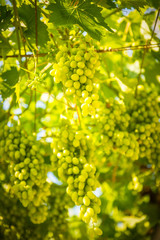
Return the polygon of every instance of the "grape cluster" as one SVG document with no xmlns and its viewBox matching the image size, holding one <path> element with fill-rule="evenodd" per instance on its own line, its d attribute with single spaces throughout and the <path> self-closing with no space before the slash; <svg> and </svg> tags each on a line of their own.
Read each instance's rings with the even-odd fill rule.
<svg viewBox="0 0 160 240">
<path fill-rule="evenodd" d="M 49 211 L 47 219 L 48 227 L 47 225 L 48 231 L 48 232 L 45 238 L 43 239 L 46 240 L 53 239 L 53 238 L 57 240 L 61 239 L 71 239 L 71 237 L 68 231 L 68 224 L 67 220 L 68 216 L 68 207 L 72 207 L 73 205 L 72 201 L 66 193 L 65 188 L 60 186 L 56 186 L 56 184 L 52 184 L 51 187 L 51 195 L 49 196 L 47 204 L 48 204 Z"/>
<path fill-rule="evenodd" d="M 69 47 L 61 46 L 59 51 L 56 56 L 57 63 L 54 65 L 54 69 L 50 72 L 54 77 L 54 81 L 57 83 L 62 82 L 65 90 L 66 95 L 73 95 L 81 104 L 82 112 L 83 116 L 87 116 L 88 114 L 93 115 L 95 114 L 95 109 L 99 108 L 100 102 L 98 101 L 99 97 L 97 93 L 97 85 L 98 87 L 97 79 L 95 76 L 96 70 L 100 64 L 99 59 L 98 53 L 96 53 L 94 48 L 90 47 L 90 43 L 85 41 L 82 37 L 78 42 L 75 37 L 71 42 Z"/>
<path fill-rule="evenodd" d="M 28 212 L 27 208 L 24 208 L 21 203 L 16 196 L 14 196 L 10 193 L 11 185 L 9 184 L 3 184 L 0 188 L 0 196 L 1 194 L 0 203 L 0 239 L 7 240 L 15 240 L 22 239 L 27 240 L 31 239 L 35 240 L 40 239 L 39 233 L 37 230 L 37 226 L 39 225 L 35 225 L 31 222 L 30 221 L 28 217 Z"/>
<path fill-rule="evenodd" d="M 47 214 L 47 208 L 44 203 L 47 199 L 48 195 L 50 194 L 49 185 L 46 181 L 47 173 L 47 168 L 45 164 L 38 145 L 37 142 L 35 145 L 35 140 L 33 136 L 27 136 L 25 132 L 18 126 L 12 127 L 5 126 L 3 131 L 0 132 L 1 141 L 0 142 L 0 153 L 3 157 L 3 161 L 7 163 L 10 174 L 10 178 L 12 185 L 12 192 L 16 195 L 23 205 L 23 206 L 28 208 L 30 219 L 35 223 L 40 223 L 45 221 Z"/>
<path fill-rule="evenodd" d="M 59 134 L 58 140 L 53 142 L 53 155 L 51 159 L 54 167 L 58 169 L 58 176 L 68 184 L 68 186 L 66 190 L 68 194 L 76 205 L 81 205 L 80 212 L 80 216 L 83 221 L 87 223 L 97 223 L 97 214 L 100 213 L 100 206 L 101 204 L 100 199 L 97 198 L 93 192 L 98 186 L 98 182 L 96 178 L 96 169 L 92 163 L 90 163 L 90 159 L 93 158 L 93 152 L 91 140 L 89 136 L 85 136 L 83 132 L 72 129 L 69 124 L 65 123 L 62 127 Z M 98 234 L 101 235 L 102 233 L 100 228 Z"/>
<path fill-rule="evenodd" d="M 139 144 L 140 148 L 140 155 L 139 153 L 140 158 L 146 158 L 149 160 L 155 159 L 159 156 L 160 150 L 159 137 L 160 139 L 160 124 L 159 120 L 160 116 L 160 110 L 158 102 L 158 96 L 157 92 L 153 89 L 148 90 L 141 89 L 138 94 L 136 98 L 132 101 L 130 103 L 128 107 L 128 114 L 129 112 L 131 118 L 130 119 L 129 131 L 133 132 L 135 135 Z"/>
<path fill-rule="evenodd" d="M 67 220 L 68 214 L 68 207 L 72 207 L 72 203 L 68 195 L 65 194 L 65 188 L 60 186 L 56 186 L 55 184 L 51 184 L 51 194 L 48 198 L 48 200 L 46 203 L 48 210 L 48 214 L 47 218 L 43 223 L 39 224 L 33 224 L 28 217 L 28 209 L 24 207 L 16 196 L 10 194 L 10 189 L 13 187 L 9 184 L 5 184 L 0 187 L 0 196 L 1 194 L 0 203 L 0 239 L 7 240 L 16 240 L 20 239 L 29 240 L 42 240 L 40 239 L 49 240 L 55 239 L 58 240 L 67 239 L 71 239 L 68 229 L 68 224 Z"/>
<path fill-rule="evenodd" d="M 105 152 L 108 156 L 116 152 L 129 158 L 133 160 L 137 160 L 139 155 L 139 145 L 134 134 L 133 133 L 129 133 L 127 129 L 129 125 L 129 123 L 130 117 L 126 111 L 124 104 L 119 103 L 117 100 L 109 99 L 111 100 L 107 100 L 105 110 L 104 109 L 97 116 L 96 122 L 98 120 L 98 124 L 101 130 L 101 143 Z"/>
</svg>

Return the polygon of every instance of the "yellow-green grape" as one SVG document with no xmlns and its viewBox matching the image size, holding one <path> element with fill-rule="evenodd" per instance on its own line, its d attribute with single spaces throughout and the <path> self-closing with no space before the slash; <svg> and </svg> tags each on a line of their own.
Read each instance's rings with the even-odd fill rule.
<svg viewBox="0 0 160 240">
<path fill-rule="evenodd" d="M 103 234 L 101 233 L 103 233 L 101 229 L 97 227 L 96 228 L 95 226 L 94 231 L 96 234 L 96 235 L 100 235 L 99 236 Z"/>
</svg>

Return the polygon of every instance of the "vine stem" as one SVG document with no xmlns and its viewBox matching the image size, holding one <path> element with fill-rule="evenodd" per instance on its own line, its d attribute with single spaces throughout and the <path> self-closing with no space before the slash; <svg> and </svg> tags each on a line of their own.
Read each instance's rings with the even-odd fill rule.
<svg viewBox="0 0 160 240">
<path fill-rule="evenodd" d="M 145 45 L 147 44 L 143 45 L 129 46 L 117 48 L 111 48 L 111 47 L 107 49 L 104 49 L 94 50 L 99 53 L 112 52 L 117 52 L 131 50 L 138 50 L 142 49 L 151 48 L 160 47 L 160 43 L 156 43 L 158 44 L 151 44 Z"/>
<path fill-rule="evenodd" d="M 16 7 L 16 2 L 17 1 L 13 0 L 13 5 L 15 17 L 14 21 L 15 20 L 16 35 L 17 37 L 18 48 L 19 52 L 18 56 L 20 65 L 21 65 L 21 46 L 19 32 L 18 16 L 17 5 Z"/>
<path fill-rule="evenodd" d="M 35 0 L 35 27 L 36 41 L 36 51 L 37 63 L 38 61 L 38 23 L 37 19 L 38 21 L 37 10 L 37 0 Z"/>
<path fill-rule="evenodd" d="M 26 40 L 23 34 L 22 28 L 20 22 L 19 14 L 17 10 L 17 22 L 20 34 L 22 43 L 23 45 L 25 56 L 26 54 L 26 43 L 25 45 L 26 41 Z M 26 64 L 25 65 L 27 70 L 28 68 L 28 60 L 26 57 Z M 29 71 L 28 73 L 28 77 L 30 78 Z"/>
<path fill-rule="evenodd" d="M 137 50 L 144 49 L 148 48 L 147 49 L 160 47 L 160 43 L 155 44 L 142 45 L 128 46 L 124 47 L 116 48 L 100 49 L 94 50 L 99 53 L 114 52 L 118 52 L 130 50 Z M 40 57 L 44 57 L 50 54 L 48 53 L 37 53 L 36 55 L 32 53 L 30 54 L 22 54 L 19 56 L 24 57 L 33 57 L 37 56 Z M 5 56 L 5 58 L 16 58 L 20 55 L 14 54 L 12 55 Z M 1 56 L 0 54 L 0 58 L 3 58 L 2 54 Z M 54 53 L 49 53 L 52 54 Z"/>
<path fill-rule="evenodd" d="M 77 105 L 75 106 L 78 118 L 79 124 L 80 126 L 81 123 L 79 111 Z"/>
<path fill-rule="evenodd" d="M 37 8 L 37 0 L 35 0 L 35 32 L 36 44 L 36 48 L 35 63 L 35 75 L 36 75 L 38 60 L 38 23 Z M 36 134 L 36 112 L 37 114 L 36 108 L 37 96 L 37 92 L 36 92 L 37 90 L 35 89 L 35 106 L 34 121 L 34 131 Z"/>
<path fill-rule="evenodd" d="M 34 119 L 34 131 L 36 134 L 36 108 L 37 96 L 36 89 L 35 91 L 35 106 Z"/>
<path fill-rule="evenodd" d="M 35 57 L 35 54 L 31 53 L 32 54 L 22 54 L 19 56 L 24 57 L 29 57 L 27 58 L 31 57 Z M 16 54 L 11 55 L 5 56 L 5 58 L 16 58 L 20 55 Z M 38 57 L 43 57 L 49 54 L 47 53 L 38 53 L 38 55 L 37 53 Z M 4 57 L 0 55 L 0 58 L 2 58 Z"/>
<path fill-rule="evenodd" d="M 159 7 L 157 14 L 154 25 L 152 32 L 151 37 L 147 43 L 146 41 L 146 48 L 144 48 L 144 50 L 141 63 L 140 70 L 138 77 L 138 79 L 135 91 L 135 98 L 137 97 L 138 87 L 140 82 L 142 71 L 143 66 L 144 64 L 144 60 L 147 50 L 147 46 L 150 46 L 151 44 L 152 39 L 154 35 L 155 29 L 157 24 L 159 13 L 160 15 L 160 9 Z"/>
</svg>

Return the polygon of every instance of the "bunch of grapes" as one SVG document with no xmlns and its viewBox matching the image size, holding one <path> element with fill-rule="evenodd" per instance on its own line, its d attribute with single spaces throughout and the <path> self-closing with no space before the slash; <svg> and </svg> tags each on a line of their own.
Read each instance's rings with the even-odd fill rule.
<svg viewBox="0 0 160 240">
<path fill-rule="evenodd" d="M 5 126 L 3 130 L 0 133 L 1 140 L 0 143 L 0 152 L 3 157 L 2 162 L 8 163 L 8 167 L 10 174 L 10 178 L 12 185 L 12 191 L 18 198 L 20 200 L 24 207 L 28 207 L 29 215 L 31 219 L 34 223 L 40 223 L 46 220 L 47 213 L 47 208 L 45 204 L 44 204 L 47 198 L 50 193 L 49 187 L 49 183 L 46 182 L 47 172 L 47 168 L 44 162 L 43 156 L 41 155 L 39 147 L 37 143 L 35 143 L 35 138 L 32 136 L 27 136 L 25 132 L 18 126 L 12 127 Z"/>
<path fill-rule="evenodd" d="M 134 134 L 133 133 L 129 133 L 127 129 L 129 125 L 129 122 L 130 118 L 127 112 L 126 111 L 124 104 L 119 103 L 117 100 L 109 99 L 111 100 L 107 100 L 105 109 L 99 112 L 99 115 L 97 115 L 96 123 L 100 127 L 101 131 L 101 138 L 100 143 L 102 146 L 105 152 L 108 156 L 114 153 L 117 153 L 122 155 L 133 160 L 137 160 L 139 155 L 139 145 Z"/>
<path fill-rule="evenodd" d="M 130 103 L 128 107 L 128 113 L 130 114 L 130 118 L 129 131 L 134 133 L 139 143 L 140 149 L 140 158 L 147 158 L 149 161 L 153 159 L 156 160 L 157 156 L 159 159 L 160 147 L 159 141 L 160 135 L 160 124 L 159 120 L 160 116 L 160 110 L 158 100 L 158 96 L 157 92 L 153 89 L 148 90 L 141 88 L 143 89 L 139 89 L 139 92 L 136 98 L 132 101 Z"/>
<path fill-rule="evenodd" d="M 0 203 L 0 239 L 7 240 L 11 240 L 16 239 L 14 240 L 22 239 L 27 240 L 32 239 L 34 240 L 41 239 L 40 236 L 41 238 L 39 231 L 37 231 L 37 226 L 39 225 L 34 225 L 30 220 L 28 217 L 28 209 L 22 206 L 22 205 L 18 198 L 10 193 L 12 186 L 8 183 L 9 184 L 6 183 L 1 185 L 0 190 L 0 196 L 1 194 Z"/>
<path fill-rule="evenodd" d="M 22 204 L 16 199 L 18 198 L 11 197 L 1 186 L 0 191 L 0 196 L 1 194 L 0 203 L 0 219 L 1 217 L 0 227 L 1 231 L 0 232 L 1 239 L 10 239 L 10 235 L 11 236 L 13 237 L 15 234 L 15 237 L 11 239 L 16 239 L 16 234 L 22 235 L 23 233 L 23 226 L 25 223 L 26 212 L 24 208 L 22 209 L 20 205 Z M 22 215 L 24 219 L 20 219 L 23 221 L 17 221 L 17 218 L 21 217 Z M 10 187 L 8 186 L 7 186 L 8 188 Z"/>
<path fill-rule="evenodd" d="M 65 123 L 62 127 L 59 134 L 58 140 L 53 142 L 52 146 L 53 148 L 53 155 L 51 159 L 54 167 L 58 169 L 58 175 L 63 181 L 67 182 L 68 186 L 66 191 L 76 205 L 81 205 L 80 212 L 80 216 L 83 221 L 87 223 L 92 223 L 92 224 L 97 222 L 97 214 L 100 213 L 100 207 L 101 203 L 99 199 L 95 195 L 93 192 L 98 186 L 98 182 L 96 178 L 96 169 L 92 163 L 90 163 L 94 153 L 92 147 L 91 139 L 87 136 L 81 131 L 78 131 L 72 128 L 69 124 Z M 103 234 L 99 228 L 96 228 L 95 232 L 100 235 Z"/>
<path fill-rule="evenodd" d="M 57 239 L 57 240 L 61 239 L 71 239 L 68 229 L 68 224 L 67 220 L 68 216 L 68 207 L 72 207 L 72 203 L 68 195 L 65 194 L 65 188 L 51 184 L 51 193 L 46 204 L 49 212 L 46 221 L 40 224 L 36 224 L 32 223 L 28 217 L 28 208 L 23 207 L 19 199 L 10 193 L 11 185 L 9 184 L 4 184 L 0 189 L 0 196 L 1 194 L 0 203 L 0 239 L 6 240 L 11 239 L 11 240 L 15 239 L 16 240 L 20 239 L 29 240 L 38 240 L 42 239 L 46 240 Z"/>
<path fill-rule="evenodd" d="M 70 43 L 69 47 L 65 46 L 61 46 L 59 51 L 56 56 L 57 63 L 54 65 L 54 69 L 50 72 L 54 77 L 54 81 L 57 83 L 62 82 L 66 95 L 70 95 L 74 96 L 75 102 L 77 98 L 81 104 L 82 112 L 83 116 L 87 116 L 88 114 L 93 115 L 95 114 L 95 109 L 99 108 L 100 102 L 98 101 L 99 97 L 97 93 L 98 91 L 97 87 L 98 87 L 97 79 L 95 76 L 96 71 L 99 65 L 100 65 L 98 53 L 95 50 L 93 46 L 90 46 L 90 40 L 87 42 L 85 37 L 81 37 L 78 41 L 74 37 Z"/>
<path fill-rule="evenodd" d="M 49 211 L 47 219 L 47 226 L 48 232 L 45 237 L 44 240 L 55 239 L 59 240 L 60 239 L 71 239 L 71 237 L 68 230 L 68 224 L 67 220 L 68 216 L 68 208 L 73 206 L 73 202 L 71 200 L 67 194 L 66 196 L 66 192 L 64 187 L 56 185 L 57 184 L 52 184 L 51 187 L 51 194 L 48 199 L 47 206 L 48 204 Z"/>
</svg>

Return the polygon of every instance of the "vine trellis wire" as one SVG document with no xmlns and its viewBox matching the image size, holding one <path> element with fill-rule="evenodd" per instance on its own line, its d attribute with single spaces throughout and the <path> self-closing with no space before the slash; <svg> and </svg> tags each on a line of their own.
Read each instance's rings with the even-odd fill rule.
<svg viewBox="0 0 160 240">
<path fill-rule="evenodd" d="M 157 44 L 146 44 L 142 45 L 128 46 L 121 47 L 117 48 L 113 48 L 109 47 L 108 49 L 100 49 L 94 51 L 101 53 L 112 52 L 118 52 L 132 50 L 150 49 L 151 49 L 155 48 L 160 47 L 160 43 L 155 43 Z M 33 54 L 35 53 L 32 53 L 28 54 L 21 54 L 20 57 L 25 57 L 27 58 L 32 57 L 36 57 L 36 56 L 40 57 L 44 57 L 48 55 L 52 55 L 54 53 L 39 53 Z M 14 55 L 8 55 L 4 57 L 6 58 L 17 58 L 20 56 L 17 54 L 12 54 Z M 0 57 L 0 58 L 4 58 L 1 54 Z"/>
</svg>

